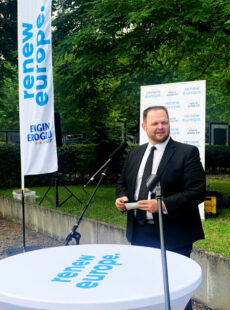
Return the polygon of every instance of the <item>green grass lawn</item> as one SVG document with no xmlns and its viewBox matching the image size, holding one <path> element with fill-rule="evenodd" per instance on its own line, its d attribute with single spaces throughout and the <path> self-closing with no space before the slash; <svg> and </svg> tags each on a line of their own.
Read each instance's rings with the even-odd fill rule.
<svg viewBox="0 0 230 310">
<path fill-rule="evenodd" d="M 203 227 L 205 234 L 205 239 L 197 242 L 193 245 L 197 248 L 200 248 L 209 251 L 228 256 L 230 256 L 230 204 L 227 208 L 217 208 L 217 217 L 208 217 L 203 223 Z M 210 191 L 218 191 L 223 195 L 230 196 L 230 180 L 219 180 L 207 179 L 207 183 L 210 187 Z"/>
<path fill-rule="evenodd" d="M 125 227 L 126 223 L 126 216 L 122 214 L 116 209 L 115 204 L 115 189 L 114 185 L 101 185 L 97 191 L 90 205 L 87 209 L 85 216 L 86 217 L 101 221 L 121 227 Z M 60 207 L 57 209 L 65 212 L 72 213 L 77 215 L 81 215 L 84 207 L 88 201 L 95 187 L 92 185 L 87 186 L 84 191 L 82 185 L 78 185 L 74 186 L 67 186 L 68 189 L 81 200 L 82 204 L 80 204 L 73 196 Z M 36 192 L 36 203 L 39 203 L 43 197 L 48 187 L 31 187 L 30 190 Z M 71 195 L 64 187 L 60 186 L 58 187 L 59 203 L 60 204 Z M 12 194 L 13 189 L 0 189 L 0 195 L 4 195 L 10 197 L 14 196 Z M 52 187 L 47 196 L 55 203 L 55 194 L 54 187 Z M 41 204 L 48 207 L 55 208 L 46 198 Z"/>
<path fill-rule="evenodd" d="M 210 187 L 210 191 L 217 191 L 222 193 L 223 195 L 230 196 L 230 180 L 222 180 L 210 179 L 205 180 Z"/>
<path fill-rule="evenodd" d="M 227 256 L 230 256 L 230 205 L 229 208 L 221 209 L 223 208 L 217 209 L 218 217 L 208 218 L 203 222 L 203 228 L 207 239 L 199 241 L 194 244 L 195 247 Z M 125 227 L 126 223 L 126 214 L 121 214 L 116 208 L 114 204 L 115 198 L 115 189 L 114 185 L 102 185 L 98 190 L 92 202 L 85 213 L 85 217 L 94 219 L 121 227 Z M 88 186 L 86 189 L 87 193 L 83 190 L 83 186 L 67 186 L 82 202 L 82 205 L 73 197 L 71 198 L 59 208 L 59 210 L 79 215 L 81 215 L 83 208 L 89 200 L 90 196 L 94 189 L 93 185 Z M 210 191 L 218 191 L 225 195 L 230 196 L 230 181 L 222 180 L 207 180 L 207 182 L 210 186 Z M 35 191 L 37 196 L 36 203 L 39 203 L 41 199 L 44 195 L 48 187 L 29 188 Z M 68 191 L 60 186 L 58 191 L 59 195 L 59 204 L 69 196 Z M 0 195 L 12 197 L 12 189 L 0 189 Z M 47 196 L 54 201 L 55 199 L 54 187 L 50 191 Z M 55 208 L 46 198 L 41 204 L 45 206 Z"/>
</svg>

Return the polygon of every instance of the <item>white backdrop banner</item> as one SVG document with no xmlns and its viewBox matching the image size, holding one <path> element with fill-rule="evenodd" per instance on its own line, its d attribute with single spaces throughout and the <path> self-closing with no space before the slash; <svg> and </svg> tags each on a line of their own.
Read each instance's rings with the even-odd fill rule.
<svg viewBox="0 0 230 310">
<path fill-rule="evenodd" d="M 57 171 L 57 155 L 55 131 L 54 112 L 53 78 L 52 69 L 52 55 L 51 32 L 51 0 L 18 0 L 18 43 L 19 65 L 19 97 L 20 119 L 20 134 L 22 174 L 29 175 L 49 173 Z"/>
<path fill-rule="evenodd" d="M 141 86 L 140 132 L 140 144 L 144 143 L 148 141 L 145 133 L 141 127 L 143 110 L 151 106 L 158 105 L 162 105 L 167 108 L 169 113 L 171 134 L 172 138 L 183 143 L 185 143 L 197 146 L 200 152 L 202 162 L 204 166 L 205 152 L 205 122 L 206 100 L 206 81 L 193 81 L 191 82 L 186 82 L 165 84 L 146 86 Z"/>
<path fill-rule="evenodd" d="M 205 139 L 206 95 L 206 81 L 203 80 L 197 81 L 174 83 L 146 86 L 141 86 L 141 97 L 140 120 L 140 145 L 148 141 L 145 133 L 141 127 L 143 110 L 150 106 L 161 105 L 165 106 L 168 110 L 169 114 L 171 135 L 173 139 L 185 143 L 197 146 L 200 152 L 201 160 L 204 167 L 205 167 Z M 204 218 L 204 211 L 203 206 L 200 206 L 201 217 Z"/>
</svg>

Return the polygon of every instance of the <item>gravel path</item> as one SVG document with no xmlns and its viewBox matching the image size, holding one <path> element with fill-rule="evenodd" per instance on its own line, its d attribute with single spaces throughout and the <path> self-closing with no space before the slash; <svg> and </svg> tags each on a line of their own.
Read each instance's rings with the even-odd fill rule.
<svg viewBox="0 0 230 310">
<path fill-rule="evenodd" d="M 15 254 L 22 253 L 23 248 L 22 229 L 22 225 L 1 217 L 0 218 L 0 259 L 2 259 Z M 26 235 L 25 239 L 26 243 L 26 250 L 32 250 L 36 249 L 43 248 L 58 246 L 63 246 L 65 242 L 61 242 L 44 234 L 39 233 L 31 230 L 26 229 Z M 193 300 L 193 310 L 212 310 L 212 309 L 200 304 Z"/>
</svg>

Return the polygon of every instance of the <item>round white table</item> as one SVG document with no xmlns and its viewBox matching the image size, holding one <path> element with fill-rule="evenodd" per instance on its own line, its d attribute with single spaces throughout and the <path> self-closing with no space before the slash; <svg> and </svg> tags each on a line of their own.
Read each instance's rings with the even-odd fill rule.
<svg viewBox="0 0 230 310">
<path fill-rule="evenodd" d="M 49 248 L 16 255 L 0 261 L 0 310 L 17 310 L 22 309 L 45 310 L 119 310 L 130 309 L 165 310 L 161 258 L 161 250 L 144 247 L 110 244 L 91 245 L 78 245 Z M 168 267 L 171 309 L 182 310 L 185 306 L 195 290 L 201 282 L 201 269 L 199 265 L 189 258 L 167 251 L 167 259 Z"/>
</svg>

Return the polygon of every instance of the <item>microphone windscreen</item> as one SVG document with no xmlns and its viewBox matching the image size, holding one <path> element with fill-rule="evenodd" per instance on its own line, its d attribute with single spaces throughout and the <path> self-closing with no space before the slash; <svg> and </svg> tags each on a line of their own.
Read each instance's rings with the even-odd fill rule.
<svg viewBox="0 0 230 310">
<path fill-rule="evenodd" d="M 113 158 L 118 156 L 123 153 L 124 149 L 128 146 L 128 143 L 126 142 L 124 142 L 118 146 L 112 153 L 109 157 L 110 159 L 114 159 Z"/>
<path fill-rule="evenodd" d="M 155 174 L 151 174 L 149 178 L 147 179 L 146 186 L 151 193 L 155 188 L 157 184 L 160 180 L 158 176 Z"/>
</svg>

